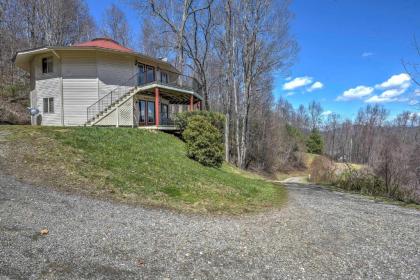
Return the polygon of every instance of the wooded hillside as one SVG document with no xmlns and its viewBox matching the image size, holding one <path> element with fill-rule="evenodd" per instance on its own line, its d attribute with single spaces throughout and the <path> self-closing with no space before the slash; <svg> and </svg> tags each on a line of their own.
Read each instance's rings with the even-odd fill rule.
<svg viewBox="0 0 420 280">
<path fill-rule="evenodd" d="M 95 34 L 95 25 L 89 13 L 86 3 L 82 0 L 2 0 L 0 6 L 0 123 L 29 123 L 29 116 L 25 108 L 29 105 L 29 87 L 28 89 L 29 78 L 28 74 L 16 68 L 12 60 L 16 52 L 20 50 L 34 48 L 49 45 L 58 45 L 62 46 L 89 39 Z"/>
</svg>

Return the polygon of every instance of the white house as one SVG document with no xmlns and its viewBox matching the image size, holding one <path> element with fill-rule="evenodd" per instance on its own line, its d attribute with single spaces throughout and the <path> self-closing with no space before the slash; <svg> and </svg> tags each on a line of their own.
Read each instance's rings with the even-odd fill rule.
<svg viewBox="0 0 420 280">
<path fill-rule="evenodd" d="M 51 46 L 21 51 L 17 53 L 14 59 L 17 66 L 30 73 L 30 93 L 31 107 L 39 110 L 39 114 L 32 117 L 32 124 L 64 126 L 138 126 L 165 129 L 171 128 L 171 114 L 184 104 L 188 109 L 201 108 L 202 97 L 198 95 L 195 80 L 182 75 L 170 64 L 166 61 L 143 55 L 125 47 L 110 39 L 104 38 L 98 38 L 90 41 L 69 46 Z"/>
</svg>

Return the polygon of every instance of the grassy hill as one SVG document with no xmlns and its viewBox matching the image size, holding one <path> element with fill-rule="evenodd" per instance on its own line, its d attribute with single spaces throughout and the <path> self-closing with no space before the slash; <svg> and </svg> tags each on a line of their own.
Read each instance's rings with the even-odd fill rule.
<svg viewBox="0 0 420 280">
<path fill-rule="evenodd" d="M 128 202 L 138 202 L 152 206 L 161 206 L 183 211 L 200 212 L 240 213 L 260 210 L 271 207 L 278 207 L 285 201 L 286 193 L 282 187 L 267 182 L 255 175 L 241 171 L 227 164 L 220 169 L 205 167 L 185 156 L 184 143 L 174 136 L 160 132 L 126 128 L 62 128 L 19 126 L 2 126 L 0 130 L 9 134 L 7 138 L 8 148 L 6 168 L 15 175 L 38 184 L 45 184 L 69 190 L 76 190 L 94 195 L 109 197 Z"/>
</svg>

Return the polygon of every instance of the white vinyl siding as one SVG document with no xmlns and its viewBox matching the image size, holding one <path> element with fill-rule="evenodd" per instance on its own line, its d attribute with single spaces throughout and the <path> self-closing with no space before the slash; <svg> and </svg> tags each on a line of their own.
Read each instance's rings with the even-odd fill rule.
<svg viewBox="0 0 420 280">
<path fill-rule="evenodd" d="M 61 125 L 61 103 L 60 88 L 61 84 L 60 82 L 60 78 L 48 78 L 50 79 L 38 80 L 36 83 L 36 94 L 37 102 L 36 107 L 40 111 L 41 117 L 41 125 Z M 54 109 L 54 113 L 44 113 L 43 107 L 45 106 L 43 102 L 44 98 L 53 98 L 54 103 L 53 105 Z"/>
<path fill-rule="evenodd" d="M 98 100 L 98 89 L 96 63 L 96 56 L 95 52 L 88 52 L 84 53 L 78 52 L 63 52 L 61 56 L 62 60 L 63 86 L 63 106 L 65 114 L 64 115 L 64 125 L 83 125 L 86 121 L 86 111 L 88 106 L 89 106 Z"/>
<path fill-rule="evenodd" d="M 36 123 L 43 125 L 54 125 L 58 126 L 61 125 L 61 94 L 60 61 L 54 56 L 50 56 L 53 54 L 49 54 L 45 55 L 41 55 L 34 58 L 33 62 L 33 72 L 35 76 L 34 89 L 31 93 L 33 99 L 34 98 L 32 105 L 40 111 L 40 114 Z M 54 113 L 43 113 L 43 102 L 44 98 L 53 98 Z M 47 73 L 43 73 L 42 64 L 42 60 L 47 57 L 51 58 L 53 66 L 52 69 L 54 71 Z"/>
<path fill-rule="evenodd" d="M 99 92 L 99 98 L 101 98 L 107 94 L 111 91 L 117 88 L 120 92 L 127 91 L 133 86 L 137 83 L 137 77 L 133 77 L 135 74 L 133 66 L 134 64 L 134 59 L 131 57 L 126 57 L 122 55 L 107 55 L 99 53 L 97 57 L 98 82 Z"/>
<path fill-rule="evenodd" d="M 37 106 L 37 101 L 36 82 L 36 78 L 35 67 L 36 67 L 35 63 L 31 63 L 30 68 L 30 104 L 31 108 L 36 108 L 39 110 Z M 36 125 L 37 124 L 36 120 L 36 116 L 31 116 L 31 123 L 32 125 Z"/>
<path fill-rule="evenodd" d="M 64 110 L 65 114 L 64 121 L 64 125 L 82 125 L 86 122 L 87 118 L 87 107 L 97 101 L 97 79 L 68 79 L 63 79 Z"/>
</svg>

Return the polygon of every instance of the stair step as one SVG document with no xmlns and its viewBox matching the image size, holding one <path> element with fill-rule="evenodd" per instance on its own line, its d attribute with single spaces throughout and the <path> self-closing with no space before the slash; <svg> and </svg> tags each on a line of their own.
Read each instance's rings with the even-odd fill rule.
<svg viewBox="0 0 420 280">
<path fill-rule="evenodd" d="M 123 102 L 134 93 L 138 91 L 138 87 L 134 87 L 122 95 L 114 101 L 111 100 L 111 104 L 110 104 L 106 106 L 100 111 L 90 120 L 85 123 L 87 125 L 91 125 L 99 118 L 103 116 L 108 112 L 111 110 L 112 110 L 119 104 Z"/>
</svg>

